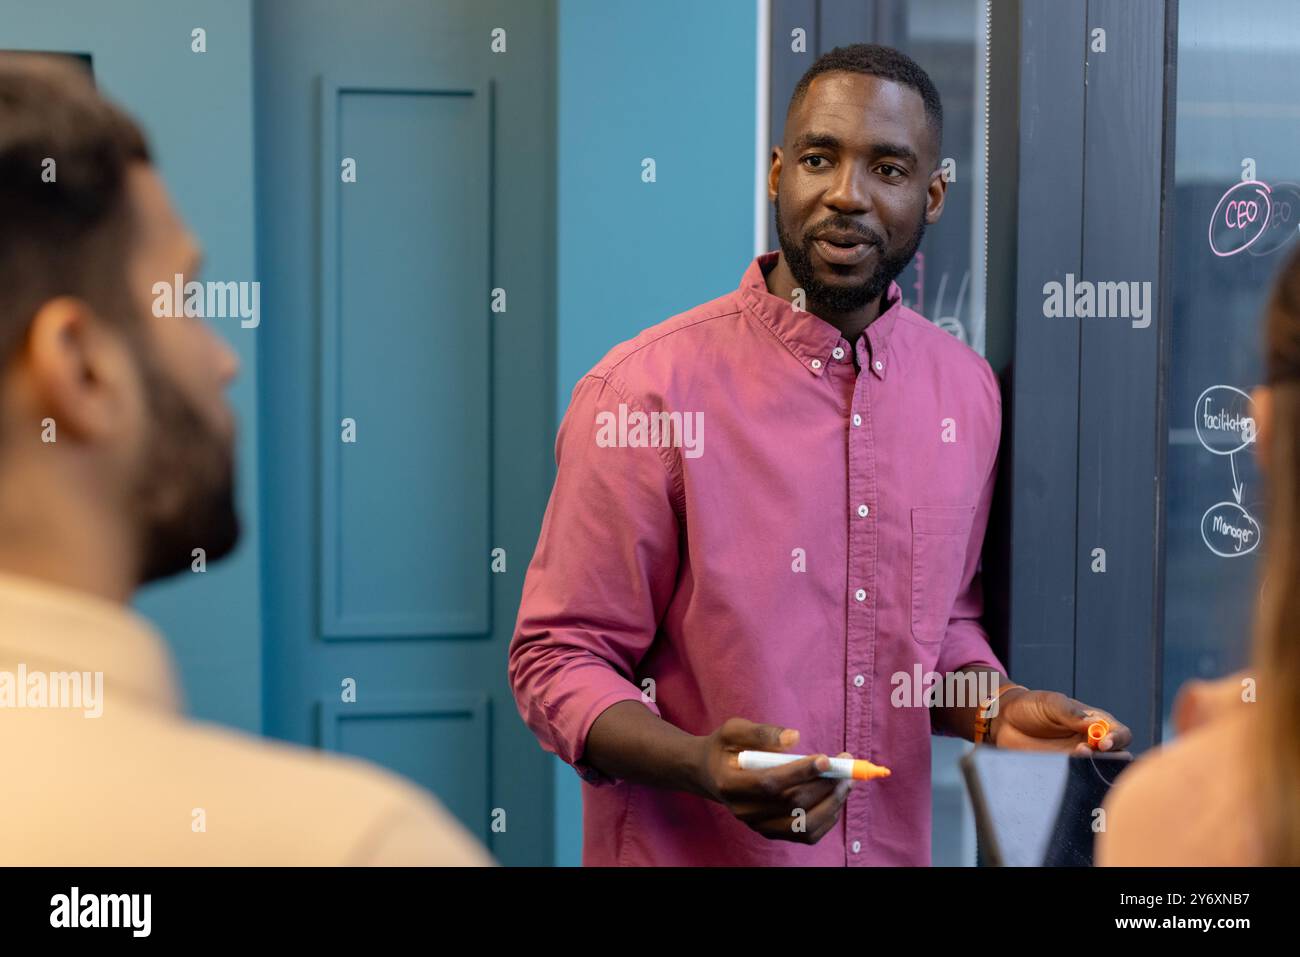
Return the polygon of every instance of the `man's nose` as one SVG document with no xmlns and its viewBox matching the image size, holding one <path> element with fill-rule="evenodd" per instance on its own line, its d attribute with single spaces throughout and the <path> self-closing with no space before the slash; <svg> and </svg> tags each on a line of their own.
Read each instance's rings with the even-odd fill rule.
<svg viewBox="0 0 1300 957">
<path fill-rule="evenodd" d="M 824 203 L 828 207 L 844 214 L 861 214 L 870 211 L 872 205 L 866 182 L 866 175 L 852 164 L 845 164 L 824 196 Z"/>
<path fill-rule="evenodd" d="M 217 353 L 218 376 L 222 386 L 228 386 L 237 376 L 240 370 L 240 359 L 235 350 L 220 336 L 215 336 Z"/>
</svg>

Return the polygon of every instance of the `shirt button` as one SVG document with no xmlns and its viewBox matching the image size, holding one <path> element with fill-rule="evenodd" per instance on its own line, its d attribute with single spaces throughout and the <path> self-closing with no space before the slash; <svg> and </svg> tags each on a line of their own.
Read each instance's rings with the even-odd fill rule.
<svg viewBox="0 0 1300 957">
<path fill-rule="evenodd" d="M 869 514 L 869 507 L 865 504 L 861 504 L 858 508 L 858 516 L 866 518 Z"/>
<path fill-rule="evenodd" d="M 855 593 L 856 600 L 860 602 L 865 601 L 867 592 L 863 589 L 858 589 Z"/>
<path fill-rule="evenodd" d="M 836 346 L 833 351 L 833 357 L 838 360 L 843 359 L 845 354 L 843 348 Z"/>
<path fill-rule="evenodd" d="M 883 361 L 879 360 L 875 360 L 874 367 L 877 371 L 883 371 Z"/>
<path fill-rule="evenodd" d="M 862 420 L 860 414 L 854 414 L 852 418 L 853 425 L 856 427 L 861 426 Z"/>
<path fill-rule="evenodd" d="M 813 359 L 810 364 L 812 369 L 816 370 L 821 368 L 821 360 L 817 359 Z"/>
<path fill-rule="evenodd" d="M 865 679 L 863 675 L 859 674 L 854 677 L 853 682 L 856 687 L 863 687 L 865 683 Z"/>
<path fill-rule="evenodd" d="M 859 853 L 861 849 L 861 843 L 856 840 L 852 842 L 851 848 L 853 853 Z"/>
</svg>

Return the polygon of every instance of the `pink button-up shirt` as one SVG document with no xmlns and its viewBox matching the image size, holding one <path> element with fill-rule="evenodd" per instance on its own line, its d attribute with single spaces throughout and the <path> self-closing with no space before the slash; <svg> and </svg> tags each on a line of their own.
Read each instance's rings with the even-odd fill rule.
<svg viewBox="0 0 1300 957">
<path fill-rule="evenodd" d="M 917 676 L 980 664 L 1001 669 L 982 630 L 979 561 L 992 493 L 1000 428 L 1000 399 L 996 378 L 982 357 L 902 304 L 893 284 L 884 311 L 853 344 L 833 326 L 767 291 L 764 275 L 777 260 L 774 251 L 751 261 L 738 290 L 653 327 L 614 349 L 577 384 L 557 439 L 557 477 L 525 585 L 508 665 L 520 713 L 546 749 L 572 764 L 583 777 L 585 865 L 921 865 L 930 863 L 930 713 L 921 701 L 901 698 Z M 799 729 L 801 753 L 846 751 L 892 768 L 891 778 L 856 784 L 834 829 L 813 846 L 765 839 L 714 802 L 689 794 L 612 780 L 582 761 L 587 734 L 602 710 L 633 699 L 688 733 L 706 736 L 732 716 Z M 680 413 L 678 425 L 656 413 Z"/>
</svg>

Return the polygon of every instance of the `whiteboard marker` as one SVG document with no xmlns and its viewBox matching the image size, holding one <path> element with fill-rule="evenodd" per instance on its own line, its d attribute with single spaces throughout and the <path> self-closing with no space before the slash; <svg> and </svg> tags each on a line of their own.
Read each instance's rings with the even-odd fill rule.
<svg viewBox="0 0 1300 957">
<path fill-rule="evenodd" d="M 829 757 L 830 768 L 819 775 L 824 778 L 866 780 L 888 777 L 891 773 L 889 769 L 864 760 L 849 758 Z M 746 750 L 739 753 L 739 765 L 743 770 L 766 770 L 808 757 L 808 755 Z"/>
</svg>

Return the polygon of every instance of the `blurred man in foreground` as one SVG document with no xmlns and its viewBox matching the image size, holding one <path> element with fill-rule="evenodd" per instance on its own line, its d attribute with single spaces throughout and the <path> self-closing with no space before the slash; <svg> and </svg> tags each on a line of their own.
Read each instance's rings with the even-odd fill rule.
<svg viewBox="0 0 1300 957">
<path fill-rule="evenodd" d="M 161 637 L 126 605 L 142 583 L 189 569 L 197 548 L 211 561 L 231 552 L 239 533 L 233 490 L 234 419 L 223 393 L 239 369 L 235 354 L 198 318 L 160 316 L 152 309 L 154 284 L 198 272 L 200 251 L 172 207 L 138 126 L 97 93 L 79 68 L 50 58 L 0 55 L 0 747 L 5 759 L 4 787 L 0 789 L 0 864 L 77 865 L 210 864 L 487 864 L 487 854 L 446 812 L 414 786 L 357 760 L 326 756 L 187 720 L 181 715 L 170 655 Z"/>
</svg>

